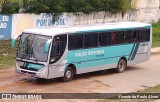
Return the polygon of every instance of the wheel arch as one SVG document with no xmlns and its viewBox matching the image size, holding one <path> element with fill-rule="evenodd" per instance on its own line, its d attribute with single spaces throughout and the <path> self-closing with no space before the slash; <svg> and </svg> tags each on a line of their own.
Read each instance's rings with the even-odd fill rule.
<svg viewBox="0 0 160 102">
<path fill-rule="evenodd" d="M 124 56 L 119 59 L 120 62 L 120 59 L 124 59 L 126 63 L 126 67 L 127 65 L 127 58 Z"/>
<path fill-rule="evenodd" d="M 75 65 L 73 64 L 69 64 L 67 67 L 69 66 L 69 68 L 70 66 L 73 70 L 75 76 L 77 74 L 77 70 Z"/>
</svg>

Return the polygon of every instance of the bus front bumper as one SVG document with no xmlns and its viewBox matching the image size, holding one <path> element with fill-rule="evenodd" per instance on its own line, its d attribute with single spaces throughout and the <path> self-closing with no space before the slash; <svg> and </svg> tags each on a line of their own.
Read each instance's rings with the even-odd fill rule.
<svg viewBox="0 0 160 102">
<path fill-rule="evenodd" d="M 15 71 L 19 74 L 29 77 L 39 78 L 48 79 L 48 68 L 45 67 L 41 69 L 38 71 L 34 71 L 22 69 L 17 65 L 16 64 L 16 68 Z"/>
</svg>

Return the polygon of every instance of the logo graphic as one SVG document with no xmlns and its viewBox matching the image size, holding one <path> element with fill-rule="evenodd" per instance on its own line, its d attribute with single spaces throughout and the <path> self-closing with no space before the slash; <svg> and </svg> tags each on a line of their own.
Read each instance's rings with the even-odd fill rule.
<svg viewBox="0 0 160 102">
<path fill-rule="evenodd" d="M 2 99 L 11 99 L 11 94 L 2 94 Z"/>
</svg>

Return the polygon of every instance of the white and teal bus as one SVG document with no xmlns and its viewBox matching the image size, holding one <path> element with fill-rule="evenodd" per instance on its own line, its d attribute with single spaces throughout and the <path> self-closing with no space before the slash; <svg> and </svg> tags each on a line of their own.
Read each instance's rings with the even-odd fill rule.
<svg viewBox="0 0 160 102">
<path fill-rule="evenodd" d="M 116 23 L 109 23 L 97 25 L 87 26 L 61 27 L 34 29 L 28 29 L 24 31 L 20 36 L 16 57 L 16 72 L 23 74 L 27 74 L 33 77 L 48 79 L 62 77 L 64 81 L 70 81 L 74 75 L 79 74 L 109 69 L 116 69 L 117 72 L 123 72 L 127 66 L 133 65 L 149 60 L 151 47 L 152 43 L 152 25 L 144 23 L 138 22 L 120 22 Z M 15 38 L 12 42 L 12 46 L 14 47 Z"/>
</svg>

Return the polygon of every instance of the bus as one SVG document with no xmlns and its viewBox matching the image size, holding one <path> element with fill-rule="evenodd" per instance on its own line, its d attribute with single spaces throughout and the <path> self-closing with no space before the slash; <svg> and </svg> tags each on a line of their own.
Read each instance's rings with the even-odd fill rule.
<svg viewBox="0 0 160 102">
<path fill-rule="evenodd" d="M 16 72 L 33 77 L 44 79 L 49 79 L 61 77 L 65 81 L 69 81 L 73 79 L 74 75 L 91 72 L 110 69 L 114 69 L 120 73 L 122 72 L 127 68 L 125 67 L 133 65 L 149 60 L 152 42 L 152 25 L 150 24 L 139 22 L 118 22 L 116 23 L 109 23 L 93 25 L 82 26 L 60 27 L 47 28 L 27 29 L 23 31 L 19 37 L 19 41 L 17 49 L 16 58 Z M 14 47 L 15 41 L 17 38 L 16 36 L 12 41 L 12 47 Z"/>
</svg>

